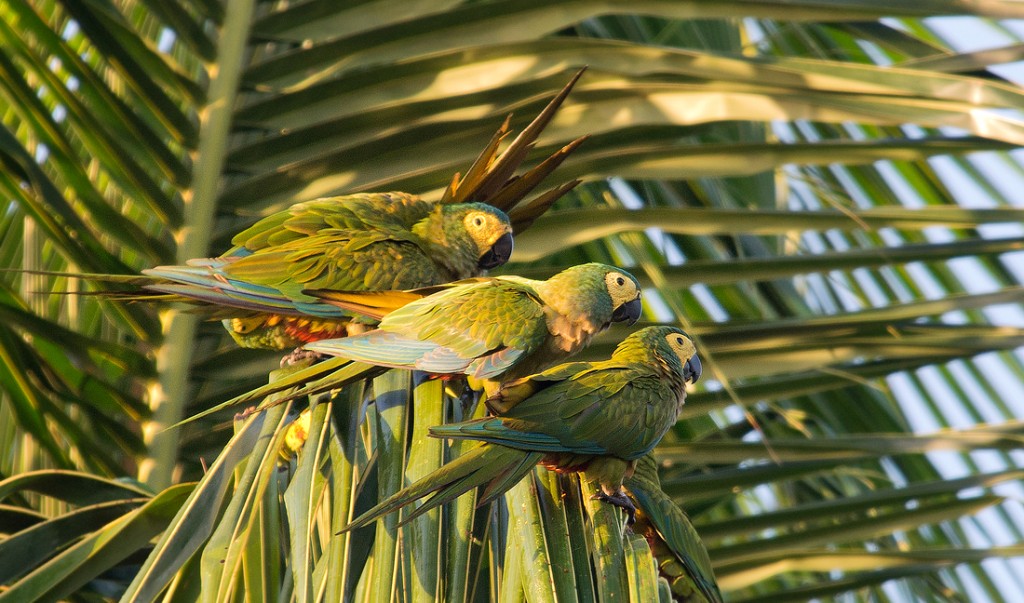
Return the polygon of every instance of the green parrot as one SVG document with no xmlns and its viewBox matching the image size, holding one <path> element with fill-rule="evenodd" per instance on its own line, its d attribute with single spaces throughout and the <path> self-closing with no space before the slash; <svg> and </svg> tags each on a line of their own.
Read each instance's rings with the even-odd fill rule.
<svg viewBox="0 0 1024 603">
<path fill-rule="evenodd" d="M 513 249 L 512 226 L 503 211 L 482 203 L 441 204 L 403 193 L 370 193 L 320 199 L 299 204 L 265 218 L 233 238 L 233 247 L 221 257 L 190 261 L 186 266 L 160 266 L 142 272 L 159 280 L 144 288 L 216 306 L 220 314 L 229 316 L 223 323 L 240 346 L 284 350 L 322 338 L 339 337 L 366 329 L 367 321 L 301 292 L 308 288 L 355 290 L 412 289 L 475 276 L 508 260 Z"/>
<path fill-rule="evenodd" d="M 624 485 L 637 508 L 637 520 L 632 529 L 646 537 L 657 562 L 660 574 L 669 584 L 674 600 L 684 603 L 722 603 L 722 597 L 714 576 L 708 552 L 696 531 L 686 515 L 661 488 L 653 455 L 649 454 L 636 461 L 634 474 L 625 480 Z"/>
<path fill-rule="evenodd" d="M 211 318 L 221 318 L 232 337 L 243 347 L 286 350 L 316 339 L 339 337 L 364 330 L 370 321 L 301 293 L 303 289 L 372 290 L 414 289 L 476 276 L 507 261 L 512 251 L 512 231 L 521 232 L 580 181 L 573 179 L 524 202 L 527 196 L 587 138 L 577 138 L 520 175 L 515 174 L 581 75 L 582 69 L 509 144 L 510 122 L 507 118 L 464 174 L 455 173 L 437 202 L 404 193 L 367 193 L 325 198 L 299 204 L 264 218 L 232 239 L 233 247 L 220 257 L 192 260 L 183 266 L 161 266 L 144 271 L 144 278 L 115 275 L 80 275 L 88 280 L 122 282 L 145 291 L 102 292 L 113 298 L 193 302 L 196 312 Z"/>
<path fill-rule="evenodd" d="M 482 485 L 483 489 L 477 505 L 483 505 L 510 489 L 537 464 L 559 472 L 585 472 L 599 483 L 601 490 L 595 497 L 632 512 L 634 506 L 623 490 L 623 480 L 632 474 L 635 461 L 649 453 L 676 420 L 685 396 L 685 387 L 699 378 L 702 369 L 693 343 L 684 331 L 671 326 L 641 328 L 620 342 L 609 361 L 565 363 L 510 385 L 516 389 L 508 395 L 517 401 L 505 415 L 430 428 L 430 434 L 436 437 L 479 440 L 481 444 L 383 501 L 346 526 L 345 530 L 355 529 L 425 496 L 433 495 L 406 517 L 406 521 Z"/>
<path fill-rule="evenodd" d="M 382 320 L 376 330 L 343 339 L 321 340 L 304 346 L 306 350 L 381 366 L 418 370 L 436 374 L 464 374 L 483 381 L 488 395 L 496 391 L 498 378 L 505 382 L 540 371 L 580 350 L 613 322 L 636 321 L 641 313 L 640 288 L 635 278 L 625 271 L 605 264 L 592 263 L 571 267 L 542 282 L 511 275 L 474 279 L 435 288 L 436 292 L 405 304 L 391 312 L 371 315 Z M 349 302 L 363 297 L 371 301 L 387 296 L 381 293 L 355 294 L 326 291 L 306 291 L 346 309 L 367 311 Z"/>
</svg>

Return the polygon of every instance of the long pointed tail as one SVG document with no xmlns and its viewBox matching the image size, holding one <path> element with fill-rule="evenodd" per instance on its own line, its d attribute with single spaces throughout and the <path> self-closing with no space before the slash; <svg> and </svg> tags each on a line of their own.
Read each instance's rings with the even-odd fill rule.
<svg viewBox="0 0 1024 603">
<path fill-rule="evenodd" d="M 688 517 L 661 488 L 652 462 L 650 456 L 640 460 L 636 473 L 625 481 L 625 485 L 635 500 L 640 511 L 653 525 L 670 551 L 683 566 L 686 575 L 691 579 L 706 601 L 710 603 L 719 603 L 723 600 L 713 572 L 707 550 Z M 649 468 L 651 477 L 643 473 L 644 468 Z"/>
<path fill-rule="evenodd" d="M 194 260 L 185 266 L 160 266 L 142 271 L 146 275 L 157 281 L 145 285 L 145 289 L 174 295 L 189 301 L 267 313 L 299 316 L 308 315 L 326 318 L 338 318 L 351 315 L 341 309 L 311 298 L 306 301 L 290 298 L 276 288 L 229 277 L 222 269 L 231 263 L 232 258 L 211 258 L 200 260 Z"/>
<path fill-rule="evenodd" d="M 483 443 L 416 482 L 394 494 L 348 524 L 341 532 L 352 530 L 366 525 L 417 500 L 432 494 L 427 500 L 404 518 L 402 524 L 430 510 L 453 500 L 459 496 L 479 486 L 488 484 L 477 505 L 485 504 L 508 490 L 527 474 L 543 456 L 543 454 L 522 451 Z"/>
</svg>

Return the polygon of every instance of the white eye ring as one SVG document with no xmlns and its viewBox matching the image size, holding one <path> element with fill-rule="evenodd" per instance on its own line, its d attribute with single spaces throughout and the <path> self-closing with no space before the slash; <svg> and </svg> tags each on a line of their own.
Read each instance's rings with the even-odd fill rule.
<svg viewBox="0 0 1024 603">
<path fill-rule="evenodd" d="M 478 226 L 482 226 L 483 224 L 483 219 L 479 216 L 474 218 L 474 225 Z"/>
</svg>

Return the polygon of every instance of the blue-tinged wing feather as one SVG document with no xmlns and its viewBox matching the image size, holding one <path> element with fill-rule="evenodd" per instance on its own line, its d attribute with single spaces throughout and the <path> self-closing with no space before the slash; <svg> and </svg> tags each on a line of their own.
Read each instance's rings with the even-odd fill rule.
<svg viewBox="0 0 1024 603">
<path fill-rule="evenodd" d="M 592 441 L 574 441 L 569 444 L 563 442 L 555 436 L 539 432 L 508 428 L 500 416 L 452 424 L 430 427 L 430 434 L 435 437 L 455 439 L 468 439 L 492 443 L 523 450 L 538 452 L 588 454 L 598 455 L 608 453 L 605 448 Z"/>
<path fill-rule="evenodd" d="M 347 338 L 324 340 L 308 344 L 304 347 L 309 350 L 387 367 L 414 369 L 437 373 L 458 373 L 465 369 L 471 360 L 462 357 L 453 351 L 433 343 L 378 330 Z"/>
<path fill-rule="evenodd" d="M 275 288 L 230 278 L 224 275 L 220 270 L 229 260 L 213 258 L 191 261 L 188 266 L 164 266 L 143 270 L 145 274 L 173 282 L 147 285 L 147 289 L 181 296 L 217 305 L 225 305 L 251 311 L 300 316 L 304 315 L 328 318 L 342 318 L 350 315 L 344 309 L 315 301 L 305 302 L 290 300 Z"/>
<path fill-rule="evenodd" d="M 515 364 L 518 359 L 524 354 L 525 350 L 513 348 L 505 348 L 491 354 L 481 357 L 469 364 L 465 372 L 470 375 L 479 379 L 489 379 L 498 376 Z"/>
</svg>

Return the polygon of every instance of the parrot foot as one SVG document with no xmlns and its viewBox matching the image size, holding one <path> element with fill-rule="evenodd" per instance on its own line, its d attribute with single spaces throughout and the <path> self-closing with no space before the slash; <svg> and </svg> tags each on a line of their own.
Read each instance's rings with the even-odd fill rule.
<svg viewBox="0 0 1024 603">
<path fill-rule="evenodd" d="M 591 499 L 599 500 L 620 508 L 626 512 L 628 517 L 627 521 L 627 525 L 633 525 L 636 521 L 636 508 L 631 499 L 626 494 L 620 491 L 610 494 L 604 491 L 601 491 L 591 496 Z"/>
<path fill-rule="evenodd" d="M 280 367 L 283 368 L 295 365 L 303 362 L 307 362 L 311 365 L 324 358 L 323 354 L 309 350 L 304 349 L 300 347 L 295 349 L 289 354 L 283 357 L 280 362 Z"/>
</svg>

